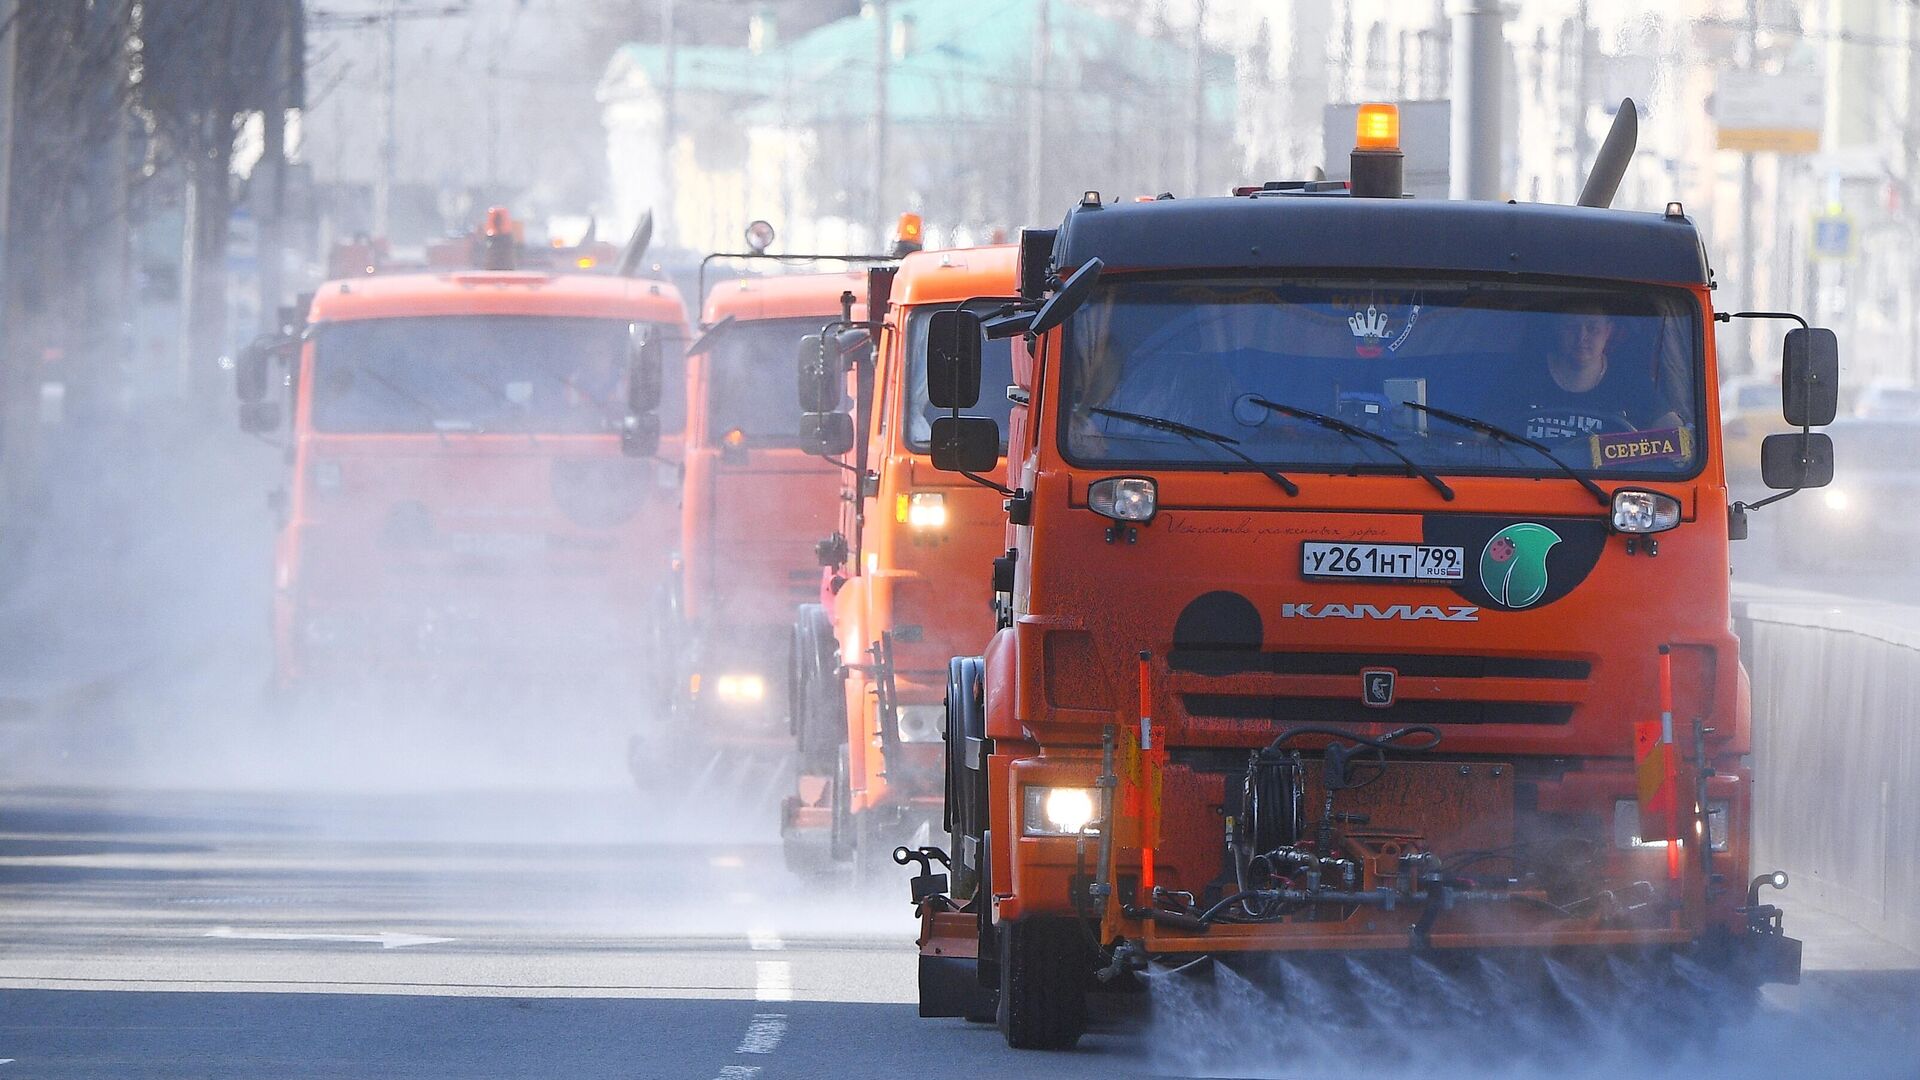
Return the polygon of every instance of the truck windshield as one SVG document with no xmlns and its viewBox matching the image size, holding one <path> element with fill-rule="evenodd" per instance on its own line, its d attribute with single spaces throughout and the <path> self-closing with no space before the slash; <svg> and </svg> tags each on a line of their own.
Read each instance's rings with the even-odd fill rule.
<svg viewBox="0 0 1920 1080">
<path fill-rule="evenodd" d="M 796 396 L 795 365 L 801 338 L 818 332 L 838 315 L 827 314 L 797 318 L 736 321 L 715 337 L 708 355 L 708 429 L 715 440 L 738 429 L 749 444 L 760 445 L 797 445 L 801 413 Z"/>
<path fill-rule="evenodd" d="M 929 318 L 937 310 L 950 310 L 963 306 L 955 304 L 917 308 L 909 317 L 907 332 L 907 383 L 906 436 L 908 445 L 916 451 L 925 452 L 930 448 L 932 420 L 948 412 L 934 407 L 928 401 L 926 366 L 926 353 Z M 1001 448 L 1004 453 L 1012 403 L 1005 391 L 1013 383 L 1010 339 L 986 340 L 982 352 L 981 394 L 975 408 L 962 411 L 968 415 L 989 417 L 996 420 L 1001 429 Z M 1005 306 L 1005 301 L 985 301 L 965 306 L 985 316 Z"/>
<path fill-rule="evenodd" d="M 318 431 L 345 433 L 457 433 L 581 434 L 616 432 L 626 411 L 625 388 L 630 323 L 625 320 L 534 316 L 478 315 L 355 320 L 326 326 L 316 336 L 311 421 Z M 678 336 L 678 329 L 654 327 L 654 331 Z"/>
<path fill-rule="evenodd" d="M 1146 414 L 1230 435 L 1239 449 L 1259 462 L 1296 470 L 1407 469 L 1385 446 L 1259 404 L 1262 400 L 1332 416 L 1390 439 L 1410 458 L 1437 472 L 1549 475 L 1560 471 L 1539 454 L 1406 406 L 1411 403 L 1446 409 L 1539 441 L 1575 469 L 1615 476 L 1673 477 L 1693 474 L 1701 460 L 1702 338 L 1699 307 L 1683 289 L 1376 279 L 1254 280 L 1118 281 L 1101 288 L 1070 322 L 1065 347 L 1062 445 L 1071 461 L 1197 468 L 1247 468 L 1215 446 L 1105 415 L 1099 409 Z"/>
</svg>

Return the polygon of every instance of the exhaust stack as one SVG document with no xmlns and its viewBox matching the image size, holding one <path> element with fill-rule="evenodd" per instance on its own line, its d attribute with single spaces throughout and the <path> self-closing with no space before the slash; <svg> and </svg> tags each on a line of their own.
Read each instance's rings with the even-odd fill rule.
<svg viewBox="0 0 1920 1080">
<path fill-rule="evenodd" d="M 1624 98 L 1621 103 L 1611 128 L 1597 155 L 1591 171 L 1578 199 L 1578 205 L 1585 207 L 1609 208 L 1637 144 L 1637 109 L 1631 98 Z"/>
<path fill-rule="evenodd" d="M 653 215 L 650 209 L 642 213 L 622 254 L 618 267 L 618 274 L 623 277 L 637 277 L 642 268 L 642 260 L 651 243 L 653 231 Z"/>
</svg>

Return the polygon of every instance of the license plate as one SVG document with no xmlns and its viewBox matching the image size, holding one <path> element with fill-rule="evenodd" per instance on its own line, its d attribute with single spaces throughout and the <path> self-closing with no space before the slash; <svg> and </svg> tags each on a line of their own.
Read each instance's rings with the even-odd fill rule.
<svg viewBox="0 0 1920 1080">
<path fill-rule="evenodd" d="M 1302 574 L 1309 578 L 1454 581 L 1463 579 L 1464 551 L 1462 547 L 1401 544 L 1354 544 L 1319 542 L 1305 542 L 1302 549 Z"/>
</svg>

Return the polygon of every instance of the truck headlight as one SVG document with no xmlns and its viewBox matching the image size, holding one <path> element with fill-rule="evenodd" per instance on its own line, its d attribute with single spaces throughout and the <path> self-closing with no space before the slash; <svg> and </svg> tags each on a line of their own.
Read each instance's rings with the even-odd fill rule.
<svg viewBox="0 0 1920 1080">
<path fill-rule="evenodd" d="M 897 725 L 900 741 L 904 743 L 929 743 L 941 741 L 944 737 L 946 712 L 944 704 L 896 705 Z"/>
<path fill-rule="evenodd" d="M 1157 512 L 1157 489 L 1153 479 L 1136 477 L 1120 477 L 1094 482 L 1088 489 L 1088 507 L 1096 513 L 1119 522 L 1149 522 Z"/>
<path fill-rule="evenodd" d="M 715 692 L 720 701 L 727 704 L 752 704 L 764 700 L 766 688 L 764 678 L 757 674 L 729 674 L 720 674 L 715 681 Z"/>
<path fill-rule="evenodd" d="M 1097 805 L 1094 789 L 1078 787 L 1029 786 L 1024 789 L 1024 812 L 1022 818 L 1022 834 L 1031 837 L 1060 837 L 1098 834 Z"/>
<path fill-rule="evenodd" d="M 939 492 L 900 493 L 896 499 L 896 520 L 916 530 L 931 530 L 944 528 L 948 520 L 948 514 L 944 502 L 944 494 Z"/>
<path fill-rule="evenodd" d="M 1613 529 L 1617 532 L 1629 534 L 1646 534 L 1663 532 L 1675 528 L 1680 520 L 1680 503 L 1671 496 L 1638 489 L 1623 489 L 1616 492 L 1612 500 L 1611 520 Z"/>
<path fill-rule="evenodd" d="M 1827 509 L 1835 513 L 1843 513 L 1849 510 L 1852 501 L 1849 492 L 1843 488 L 1829 488 L 1821 493 L 1822 501 Z"/>
</svg>

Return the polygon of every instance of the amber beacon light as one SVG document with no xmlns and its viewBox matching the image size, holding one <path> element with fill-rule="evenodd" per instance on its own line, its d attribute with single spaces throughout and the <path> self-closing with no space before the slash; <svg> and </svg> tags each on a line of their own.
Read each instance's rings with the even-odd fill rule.
<svg viewBox="0 0 1920 1080">
<path fill-rule="evenodd" d="M 1350 182 L 1351 194 L 1356 197 L 1399 198 L 1403 190 L 1403 156 L 1400 146 L 1399 110 L 1396 104 L 1373 102 L 1360 105 L 1356 118 L 1355 144 L 1351 156 Z"/>
</svg>

